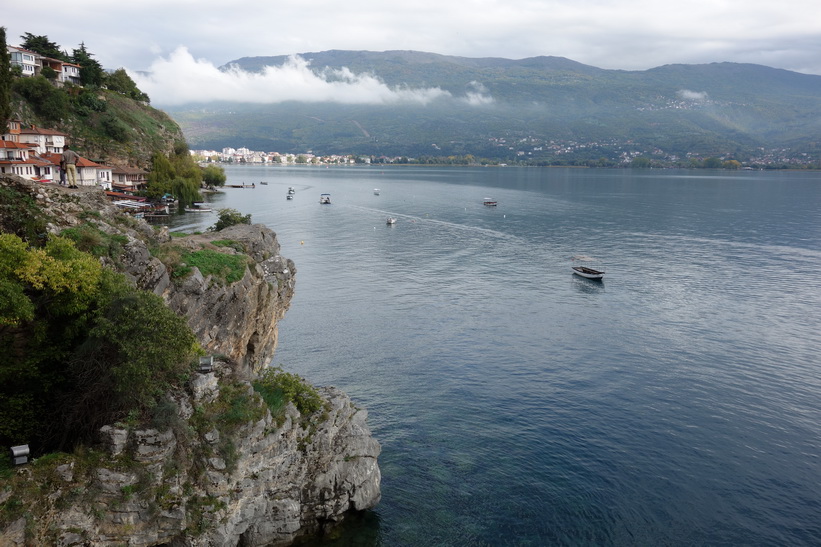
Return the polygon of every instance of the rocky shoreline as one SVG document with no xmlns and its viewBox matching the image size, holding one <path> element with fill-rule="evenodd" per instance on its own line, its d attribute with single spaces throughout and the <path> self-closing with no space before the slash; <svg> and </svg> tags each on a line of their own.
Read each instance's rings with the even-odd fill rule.
<svg viewBox="0 0 821 547">
<path fill-rule="evenodd" d="M 379 444 L 372 436 L 367 424 L 367 411 L 356 406 L 347 395 L 332 386 L 318 389 L 324 401 L 323 410 L 305 417 L 289 402 L 282 416 L 274 417 L 263 404 L 257 417 L 230 429 L 202 418 L 227 400 L 256 400 L 252 382 L 272 358 L 277 342 L 277 324 L 289 307 L 294 290 L 296 269 L 292 261 L 281 256 L 276 234 L 263 225 L 237 225 L 218 232 L 173 239 L 175 244 L 196 248 L 209 248 L 215 239 L 239 241 L 251 260 L 242 279 L 227 285 L 195 270 L 181 282 L 172 280 L 165 265 L 151 253 L 151 247 L 171 240 L 167 229 L 156 230 L 141 220 L 125 219 L 98 189 L 72 191 L 2 174 L 0 184 L 28 194 L 50 216 L 50 232 L 92 221 L 101 229 L 128 237 L 118 267 L 140 288 L 162 296 L 171 309 L 184 316 L 205 350 L 215 357 L 213 369 L 193 374 L 185 389 L 170 395 L 175 412 L 169 427 L 144 429 L 113 423 L 100 430 L 100 443 L 87 454 L 59 455 L 16 468 L 13 480 L 0 482 L 0 507 L 21 503 L 32 505 L 0 527 L 0 545 L 114 546 L 288 545 L 301 536 L 325 533 L 351 512 L 373 508 L 380 500 Z M 8 484 L 20 479 L 34 496 L 27 497 Z"/>
</svg>

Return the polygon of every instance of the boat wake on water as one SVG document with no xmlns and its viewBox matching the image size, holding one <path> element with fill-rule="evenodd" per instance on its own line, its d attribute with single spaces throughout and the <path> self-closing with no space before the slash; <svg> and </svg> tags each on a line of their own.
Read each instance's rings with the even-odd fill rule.
<svg viewBox="0 0 821 547">
<path fill-rule="evenodd" d="M 435 219 L 425 216 L 399 214 L 393 211 L 389 211 L 373 208 L 351 205 L 345 207 L 376 213 L 382 216 L 390 216 L 396 218 L 401 218 L 407 222 L 430 225 L 437 225 L 451 229 L 490 236 L 512 242 L 521 243 L 525 242 L 524 238 L 496 230 L 469 225 L 461 224 L 445 220 Z"/>
</svg>

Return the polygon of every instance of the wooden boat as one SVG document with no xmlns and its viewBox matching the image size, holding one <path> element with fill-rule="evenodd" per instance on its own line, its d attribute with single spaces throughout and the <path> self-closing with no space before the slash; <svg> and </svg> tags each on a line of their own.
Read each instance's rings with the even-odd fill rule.
<svg viewBox="0 0 821 547">
<path fill-rule="evenodd" d="M 396 218 L 392 217 L 388 217 L 386 221 L 387 225 L 392 225 L 396 224 L 397 220 Z"/>
<path fill-rule="evenodd" d="M 601 280 L 605 272 L 582 266 L 572 266 L 573 273 L 580 276 L 588 279 L 597 280 Z"/>
<path fill-rule="evenodd" d="M 186 212 L 196 212 L 194 213 L 203 212 L 211 212 L 212 210 L 211 208 L 204 206 L 203 202 L 194 202 L 191 207 L 185 207 L 184 210 Z"/>
<path fill-rule="evenodd" d="M 322 204 L 331 204 L 330 196 L 331 195 L 327 193 L 323 193 L 320 197 L 319 203 Z"/>
</svg>

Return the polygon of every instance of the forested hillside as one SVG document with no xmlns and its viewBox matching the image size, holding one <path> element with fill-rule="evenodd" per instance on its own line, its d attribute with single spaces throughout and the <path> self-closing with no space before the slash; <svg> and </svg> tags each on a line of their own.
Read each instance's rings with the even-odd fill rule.
<svg viewBox="0 0 821 547">
<path fill-rule="evenodd" d="M 807 75 L 756 65 L 717 63 L 706 65 L 669 65 L 645 71 L 604 70 L 552 56 L 515 60 L 493 58 L 475 59 L 405 51 L 382 52 L 329 51 L 302 54 L 315 74 L 329 74 L 326 70 L 346 67 L 356 74 L 370 74 L 394 89 L 439 89 L 447 93 L 426 104 L 403 102 L 376 105 L 294 101 L 262 105 L 217 103 L 164 107 L 179 122 L 192 148 L 247 147 L 260 150 L 299 153 L 310 149 L 319 154 L 342 153 L 397 156 L 454 155 L 468 154 L 501 160 L 552 163 L 607 159 L 616 162 L 635 153 L 669 159 L 692 155 L 749 158 L 770 149 L 789 148 L 792 154 L 818 157 L 821 132 L 821 76 Z M 253 72 L 287 62 L 286 56 L 243 58 L 228 64 Z"/>
</svg>

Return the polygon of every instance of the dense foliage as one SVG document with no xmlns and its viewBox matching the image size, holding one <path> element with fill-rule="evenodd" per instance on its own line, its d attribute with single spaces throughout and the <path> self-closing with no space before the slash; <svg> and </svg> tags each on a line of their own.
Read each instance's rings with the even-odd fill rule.
<svg viewBox="0 0 821 547">
<path fill-rule="evenodd" d="M 120 93 L 135 100 L 149 102 L 149 96 L 138 89 L 135 83 L 123 68 L 116 70 L 107 77 L 106 82 L 106 87 L 110 90 Z"/>
<path fill-rule="evenodd" d="M 218 220 L 215 225 L 209 229 L 213 231 L 220 231 L 231 226 L 241 224 L 251 224 L 251 214 L 243 215 L 235 209 L 231 208 L 223 208 L 218 210 Z"/>
<path fill-rule="evenodd" d="M 225 184 L 227 177 L 223 168 L 217 165 L 210 164 L 203 168 L 202 173 L 203 183 L 210 187 L 221 187 Z"/>
<path fill-rule="evenodd" d="M 100 426 L 129 416 L 147 420 L 159 409 L 167 391 L 180 384 L 191 369 L 198 347 L 194 336 L 183 319 L 170 311 L 159 296 L 133 288 L 123 276 L 103 267 L 96 257 L 77 248 L 71 239 L 52 235 L 41 247 L 33 247 L 17 235 L 6 233 L 0 235 L 0 345 L 7 349 L 0 354 L 0 445 L 29 444 L 39 453 L 61 448 L 65 449 L 90 439 Z M 70 235 L 84 241 L 90 239 L 79 230 Z M 101 252 L 111 253 L 110 247 L 103 244 Z"/>
<path fill-rule="evenodd" d="M 201 186 L 203 173 L 190 154 L 185 142 L 179 142 L 175 147 L 174 152 L 169 156 L 159 153 L 154 154 L 148 180 L 146 195 L 153 198 L 158 198 L 167 193 L 174 195 L 179 200 L 181 208 L 202 200 L 199 190 Z"/>
</svg>

